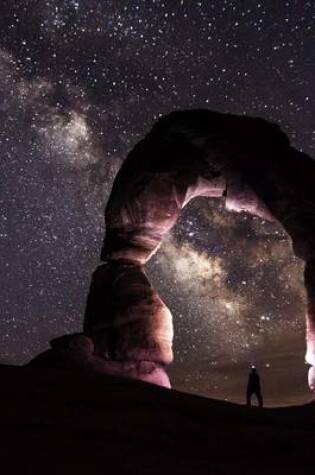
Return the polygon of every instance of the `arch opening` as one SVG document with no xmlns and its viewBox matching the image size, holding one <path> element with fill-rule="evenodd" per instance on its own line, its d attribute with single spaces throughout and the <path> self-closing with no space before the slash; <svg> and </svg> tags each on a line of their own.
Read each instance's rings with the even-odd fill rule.
<svg viewBox="0 0 315 475">
<path fill-rule="evenodd" d="M 305 293 L 303 283 L 303 262 L 293 256 L 288 236 L 277 223 L 266 222 L 249 214 L 226 211 L 223 199 L 196 198 L 189 203 L 182 212 L 177 224 L 165 238 L 160 250 L 146 265 L 146 271 L 168 307 L 172 310 L 174 325 L 174 361 L 168 371 L 174 388 L 184 391 L 211 397 L 244 403 L 245 378 L 252 363 L 257 366 L 262 377 L 264 392 L 268 397 L 268 404 L 279 406 L 286 400 L 293 404 L 304 403 L 310 399 L 307 389 L 306 379 L 307 369 L 304 364 L 304 329 Z"/>
</svg>

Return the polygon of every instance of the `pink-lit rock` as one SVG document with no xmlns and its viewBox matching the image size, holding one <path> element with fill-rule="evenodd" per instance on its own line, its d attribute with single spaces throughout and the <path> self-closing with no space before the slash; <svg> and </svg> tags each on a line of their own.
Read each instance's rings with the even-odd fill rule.
<svg viewBox="0 0 315 475">
<path fill-rule="evenodd" d="M 173 359 L 172 347 L 173 333 L 172 318 L 171 314 L 146 276 L 141 265 L 130 261 L 112 260 L 99 266 L 94 273 L 87 302 L 84 329 L 85 333 L 91 337 L 94 343 L 94 353 L 100 357 L 122 361 L 150 361 L 162 365 L 169 364 Z"/>
<path fill-rule="evenodd" d="M 315 393 L 315 367 L 313 366 L 309 369 L 308 376 L 308 383 L 311 390 Z"/>
<path fill-rule="evenodd" d="M 128 155 L 116 177 L 105 212 L 106 232 L 101 257 L 103 262 L 94 273 L 87 302 L 84 331 L 93 343 L 93 355 L 89 354 L 90 346 L 82 341 L 75 343 L 80 354 L 87 352 L 89 362 L 93 357 L 95 371 L 110 372 L 115 368 L 124 375 L 141 379 L 140 374 L 148 374 L 147 380 L 168 386 L 163 367 L 172 361 L 172 342 L 173 334 L 171 314 L 149 281 L 142 267 L 158 249 L 165 234 L 174 226 L 182 208 L 195 196 L 224 197 L 227 208 L 236 211 L 244 211 L 264 218 L 279 221 L 291 237 L 294 253 L 306 262 L 305 281 L 308 298 L 307 323 L 307 362 L 315 366 L 315 185 L 315 163 L 311 158 L 291 147 L 288 139 L 279 127 L 261 119 L 215 113 L 204 109 L 174 112 L 158 121 L 150 132 Z M 154 369 L 147 373 L 140 371 L 141 363 Z M 309 376 L 313 382 L 313 369 Z"/>
</svg>

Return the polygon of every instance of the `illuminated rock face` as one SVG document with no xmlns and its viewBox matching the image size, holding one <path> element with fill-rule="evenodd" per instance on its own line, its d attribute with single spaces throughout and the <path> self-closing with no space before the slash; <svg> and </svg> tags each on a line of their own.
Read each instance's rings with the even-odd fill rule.
<svg viewBox="0 0 315 475">
<path fill-rule="evenodd" d="M 315 366 L 315 230 L 313 215 L 315 200 L 315 165 L 312 159 L 290 147 L 289 141 L 277 126 L 262 120 L 215 113 L 203 110 L 172 113 L 158 122 L 144 140 L 140 142 L 128 156 L 116 178 L 105 212 L 106 232 L 101 258 L 106 263 L 98 268 L 94 275 L 88 300 L 85 321 L 85 332 L 94 340 L 95 352 L 99 357 L 115 361 L 150 361 L 159 367 L 172 361 L 172 326 L 170 313 L 147 279 L 142 266 L 156 252 L 165 234 L 175 223 L 181 210 L 189 200 L 196 196 L 225 197 L 227 208 L 236 211 L 243 210 L 267 219 L 277 219 L 291 236 L 295 254 L 306 261 L 305 281 L 308 295 L 307 332 L 307 362 Z M 315 385 L 310 371 L 310 386 Z"/>
<path fill-rule="evenodd" d="M 227 209 L 247 212 L 281 223 L 292 239 L 294 253 L 306 262 L 305 281 L 308 297 L 307 322 L 307 362 L 315 366 L 315 165 L 311 158 L 291 147 L 285 134 L 275 125 L 263 120 L 217 113 L 206 110 L 191 110 L 172 113 L 158 121 L 151 131 L 129 154 L 116 177 L 105 212 L 106 234 L 101 255 L 102 263 L 94 273 L 87 302 L 84 329 L 90 351 L 89 366 L 97 371 L 133 377 L 169 386 L 168 378 L 163 368 L 172 361 L 172 339 L 173 335 L 171 314 L 146 277 L 143 266 L 157 250 L 164 236 L 174 225 L 182 208 L 195 196 L 224 197 Z M 314 388 L 315 378 L 310 370 L 309 383 Z"/>
</svg>

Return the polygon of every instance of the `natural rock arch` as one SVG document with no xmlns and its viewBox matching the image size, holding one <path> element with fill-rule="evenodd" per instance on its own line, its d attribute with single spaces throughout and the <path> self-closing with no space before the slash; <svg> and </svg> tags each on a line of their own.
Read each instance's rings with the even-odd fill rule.
<svg viewBox="0 0 315 475">
<path fill-rule="evenodd" d="M 171 313 L 145 275 L 143 266 L 158 249 L 164 236 L 174 225 L 182 208 L 196 196 L 225 197 L 226 208 L 234 210 L 244 210 L 264 218 L 279 221 L 291 238 L 294 254 L 305 261 L 305 283 L 307 294 L 306 332 L 307 346 L 306 360 L 311 366 L 315 364 L 315 162 L 308 156 L 291 147 L 288 139 L 278 126 L 261 119 L 217 113 L 207 110 L 176 111 L 159 120 L 148 135 L 131 151 L 118 173 L 105 211 L 106 233 L 101 255 L 102 264 L 94 272 L 87 302 L 83 335 L 51 342 L 54 349 L 65 352 L 81 364 L 100 372 L 125 375 L 169 386 L 169 380 L 163 368 L 173 360 L 172 347 L 173 330 Z M 308 385 L 315 390 L 314 369 L 310 368 Z"/>
</svg>

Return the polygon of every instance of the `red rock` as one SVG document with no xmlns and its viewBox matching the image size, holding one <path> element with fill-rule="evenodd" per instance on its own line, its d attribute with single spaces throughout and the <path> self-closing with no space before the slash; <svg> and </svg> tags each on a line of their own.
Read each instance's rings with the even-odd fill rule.
<svg viewBox="0 0 315 475">
<path fill-rule="evenodd" d="M 94 272 L 86 309 L 84 331 L 94 343 L 94 355 L 106 361 L 150 361 L 155 365 L 166 365 L 172 361 L 172 342 L 173 334 L 171 314 L 147 278 L 142 267 L 158 249 L 164 236 L 175 224 L 181 210 L 189 200 L 197 196 L 224 197 L 227 208 L 236 211 L 243 210 L 267 219 L 276 219 L 291 236 L 294 253 L 306 262 L 305 282 L 308 297 L 307 324 L 307 363 L 315 365 L 315 177 L 315 163 L 311 158 L 291 147 L 288 139 L 278 126 L 261 119 L 217 113 L 206 110 L 191 110 L 179 112 L 174 112 L 158 121 L 151 131 L 129 154 L 118 173 L 105 212 L 106 234 L 100 260 L 105 262 Z M 131 365 L 130 376 L 138 378 L 138 373 Z"/>
</svg>

